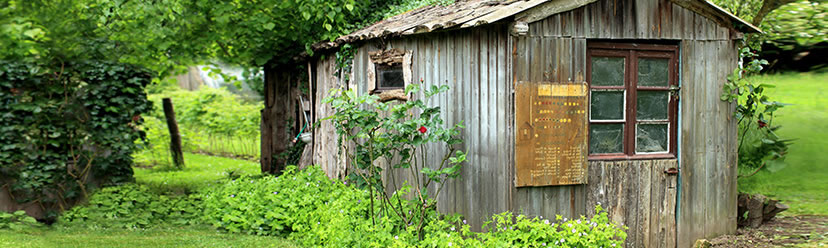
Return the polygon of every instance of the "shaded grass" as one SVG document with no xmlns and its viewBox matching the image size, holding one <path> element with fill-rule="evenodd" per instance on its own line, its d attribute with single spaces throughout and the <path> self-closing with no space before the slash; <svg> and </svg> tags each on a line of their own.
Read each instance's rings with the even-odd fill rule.
<svg viewBox="0 0 828 248">
<path fill-rule="evenodd" d="M 21 231 L 0 230 L 0 247 L 131 247 L 262 247 L 296 247 L 290 242 L 277 237 L 231 234 L 220 232 L 206 226 L 190 226 L 186 227 L 170 227 L 139 230 L 115 229 L 98 229 L 55 227 L 46 227 Z"/>
<path fill-rule="evenodd" d="M 231 175 L 254 175 L 260 173 L 260 167 L 259 163 L 243 160 L 188 153 L 184 153 L 185 163 L 185 168 L 179 171 L 175 171 L 165 167 L 143 168 L 135 168 L 135 177 L 137 183 L 146 185 L 155 190 L 161 192 L 190 193 L 213 186 L 222 179 L 226 179 Z"/>
<path fill-rule="evenodd" d="M 785 103 L 792 104 L 777 111 L 775 123 L 782 126 L 778 133 L 780 137 L 796 139 L 790 147 L 786 160 L 788 166 L 775 173 L 763 171 L 752 177 L 739 179 L 739 190 L 748 193 L 760 193 L 781 200 L 792 208 L 788 211 L 782 213 L 787 215 L 806 214 L 828 215 L 828 73 L 809 73 L 793 74 L 786 74 L 766 75 L 757 78 L 758 82 L 776 85 L 765 93 L 773 100 Z"/>
</svg>

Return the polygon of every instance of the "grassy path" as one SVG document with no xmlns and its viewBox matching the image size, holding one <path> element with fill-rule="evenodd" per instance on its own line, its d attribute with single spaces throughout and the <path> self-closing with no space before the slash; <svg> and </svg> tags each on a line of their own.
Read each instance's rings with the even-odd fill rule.
<svg viewBox="0 0 828 248">
<path fill-rule="evenodd" d="M 163 191 L 180 192 L 190 192 L 211 186 L 218 180 L 228 177 L 229 174 L 242 175 L 254 175 L 260 173 L 260 167 L 259 163 L 243 160 L 189 153 L 184 153 L 186 168 L 180 171 L 172 171 L 161 168 L 135 168 L 135 177 L 137 183 L 146 185 Z"/>
<path fill-rule="evenodd" d="M 778 86 L 766 92 L 776 101 L 792 104 L 778 111 L 775 122 L 783 127 L 779 131 L 780 137 L 796 139 L 789 149 L 789 153 L 786 159 L 788 166 L 775 173 L 762 172 L 752 177 L 739 180 L 739 190 L 750 193 L 761 193 L 782 200 L 792 207 L 785 215 L 806 214 L 828 215 L 828 73 L 805 73 L 803 74 L 789 74 L 762 76 L 758 79 L 764 83 L 772 84 Z"/>
</svg>

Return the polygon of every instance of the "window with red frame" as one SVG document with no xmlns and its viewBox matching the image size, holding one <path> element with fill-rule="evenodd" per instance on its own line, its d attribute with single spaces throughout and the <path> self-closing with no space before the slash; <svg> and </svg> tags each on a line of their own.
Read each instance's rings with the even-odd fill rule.
<svg viewBox="0 0 828 248">
<path fill-rule="evenodd" d="M 678 48 L 674 45 L 658 45 L 606 43 L 590 43 L 588 47 L 587 70 L 587 78 L 590 88 L 589 127 L 589 159 L 598 159 L 675 158 L 676 148 L 678 93 Z"/>
</svg>

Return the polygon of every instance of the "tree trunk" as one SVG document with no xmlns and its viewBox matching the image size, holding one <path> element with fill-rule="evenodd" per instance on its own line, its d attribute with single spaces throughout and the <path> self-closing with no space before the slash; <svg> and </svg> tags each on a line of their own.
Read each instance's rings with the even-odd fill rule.
<svg viewBox="0 0 828 248">
<path fill-rule="evenodd" d="M 179 130 L 175 116 L 173 105 L 170 98 L 163 98 L 162 100 L 163 110 L 165 115 L 168 128 L 170 135 L 170 149 L 173 162 L 174 166 L 178 169 L 183 169 L 185 166 L 183 155 L 181 142 L 181 138 Z"/>
<path fill-rule="evenodd" d="M 762 6 L 755 16 L 751 22 L 755 26 L 759 26 L 767 15 L 774 10 L 782 6 L 796 1 L 794 0 L 764 0 Z"/>
</svg>

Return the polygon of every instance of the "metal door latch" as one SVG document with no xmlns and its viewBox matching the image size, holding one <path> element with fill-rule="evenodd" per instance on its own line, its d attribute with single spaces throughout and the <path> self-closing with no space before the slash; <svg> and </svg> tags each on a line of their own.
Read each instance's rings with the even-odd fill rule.
<svg viewBox="0 0 828 248">
<path fill-rule="evenodd" d="M 675 168 L 669 168 L 664 171 L 665 174 L 671 175 L 675 175 L 679 173 L 679 170 Z"/>
</svg>

